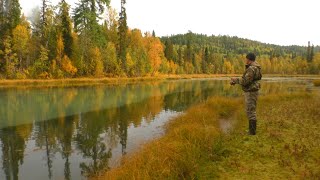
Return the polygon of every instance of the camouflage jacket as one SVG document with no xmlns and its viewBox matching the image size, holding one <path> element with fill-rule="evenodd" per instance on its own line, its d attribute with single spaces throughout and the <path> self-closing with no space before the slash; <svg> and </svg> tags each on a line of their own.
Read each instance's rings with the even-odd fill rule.
<svg viewBox="0 0 320 180">
<path fill-rule="evenodd" d="M 262 76 L 261 71 L 261 67 L 258 63 L 254 61 L 250 65 L 246 65 L 246 69 L 242 77 L 237 79 L 236 83 L 241 85 L 244 92 L 252 92 L 257 91 L 259 90 L 261 86 L 259 80 L 261 80 Z"/>
</svg>

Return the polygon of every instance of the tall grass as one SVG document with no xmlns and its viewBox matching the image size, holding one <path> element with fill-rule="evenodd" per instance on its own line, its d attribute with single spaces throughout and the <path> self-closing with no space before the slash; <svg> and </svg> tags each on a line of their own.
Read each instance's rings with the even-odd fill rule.
<svg viewBox="0 0 320 180">
<path fill-rule="evenodd" d="M 166 127 L 167 131 L 165 136 L 150 143 L 144 146 L 139 153 L 130 155 L 124 159 L 121 166 L 106 173 L 97 178 L 102 179 L 192 179 L 196 177 L 200 177 L 199 171 L 200 173 L 201 164 L 212 161 L 224 154 L 224 151 L 219 148 L 217 143 L 220 135 L 220 131 L 217 127 L 217 120 L 221 118 L 242 118 L 240 117 L 236 117 L 241 107 L 241 100 L 237 99 L 231 99 L 215 97 L 200 105 L 190 109 L 183 115 L 174 120 Z"/>
<path fill-rule="evenodd" d="M 165 136 L 149 143 L 142 147 L 141 151 L 124 158 L 121 166 L 104 173 L 93 179 L 210 179 L 214 178 L 233 179 L 320 179 L 319 159 L 320 153 L 320 105 L 319 96 L 301 93 L 301 94 L 281 94 L 261 97 L 258 104 L 258 127 L 256 136 L 248 136 L 245 131 L 247 127 L 247 121 L 243 111 L 242 99 L 234 99 L 215 97 L 203 103 L 190 108 L 185 114 L 173 120 L 166 127 L 167 131 Z M 239 123 L 235 131 L 229 134 L 223 134 L 217 127 L 217 120 L 230 118 L 237 119 Z"/>
</svg>

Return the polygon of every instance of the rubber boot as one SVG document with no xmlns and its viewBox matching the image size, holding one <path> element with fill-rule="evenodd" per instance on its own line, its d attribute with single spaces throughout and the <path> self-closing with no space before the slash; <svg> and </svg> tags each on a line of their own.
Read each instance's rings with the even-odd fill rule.
<svg viewBox="0 0 320 180">
<path fill-rule="evenodd" d="M 256 121 L 254 120 L 249 120 L 249 135 L 256 135 Z"/>
</svg>

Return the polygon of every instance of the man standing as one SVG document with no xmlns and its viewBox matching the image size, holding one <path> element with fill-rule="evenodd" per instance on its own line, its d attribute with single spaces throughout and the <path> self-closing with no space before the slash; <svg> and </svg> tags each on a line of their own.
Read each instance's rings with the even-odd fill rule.
<svg viewBox="0 0 320 180">
<path fill-rule="evenodd" d="M 230 84 L 232 85 L 239 84 L 241 85 L 244 92 L 246 111 L 249 122 L 249 134 L 251 135 L 255 135 L 256 133 L 256 107 L 258 96 L 258 92 L 260 88 L 260 84 L 259 80 L 262 78 L 261 69 L 260 65 L 255 61 L 256 57 L 254 53 L 248 53 L 246 57 L 246 69 L 242 77 L 240 78 L 231 78 L 231 80 Z"/>
</svg>

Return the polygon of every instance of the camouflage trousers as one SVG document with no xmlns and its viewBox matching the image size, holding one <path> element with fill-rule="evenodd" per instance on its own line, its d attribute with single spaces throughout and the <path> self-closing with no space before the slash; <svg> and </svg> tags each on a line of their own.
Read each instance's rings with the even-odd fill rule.
<svg viewBox="0 0 320 180">
<path fill-rule="evenodd" d="M 259 92 L 257 91 L 255 92 L 246 92 L 244 93 L 245 101 L 246 113 L 249 121 L 254 121 L 258 120 L 256 118 L 256 108 L 258 96 Z"/>
</svg>

